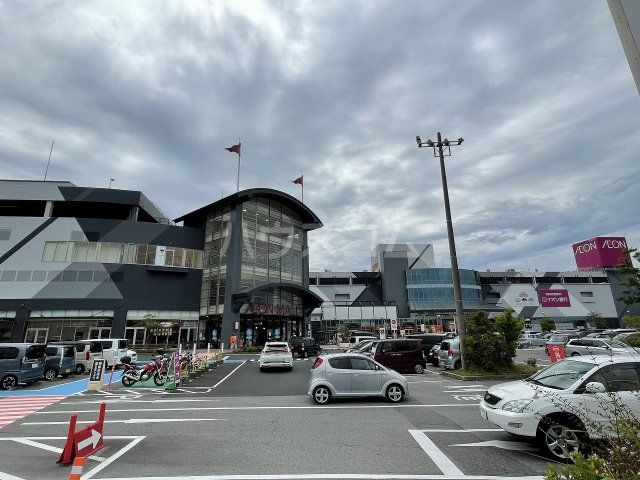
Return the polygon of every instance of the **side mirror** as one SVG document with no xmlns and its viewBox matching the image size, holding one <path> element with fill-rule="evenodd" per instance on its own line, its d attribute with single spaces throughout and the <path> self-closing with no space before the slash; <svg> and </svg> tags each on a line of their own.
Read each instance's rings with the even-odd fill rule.
<svg viewBox="0 0 640 480">
<path fill-rule="evenodd" d="M 585 388 L 585 392 L 593 394 L 599 393 L 603 393 L 607 392 L 605 387 L 602 383 L 598 382 L 588 382 Z"/>
</svg>

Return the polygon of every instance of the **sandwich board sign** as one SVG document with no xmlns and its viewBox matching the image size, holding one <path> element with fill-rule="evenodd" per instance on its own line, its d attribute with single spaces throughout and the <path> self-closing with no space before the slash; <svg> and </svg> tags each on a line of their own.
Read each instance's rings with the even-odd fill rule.
<svg viewBox="0 0 640 480">
<path fill-rule="evenodd" d="M 106 359 L 94 359 L 90 372 L 88 391 L 98 391 L 102 389 L 103 383 L 103 377 L 105 372 L 106 366 Z"/>
</svg>

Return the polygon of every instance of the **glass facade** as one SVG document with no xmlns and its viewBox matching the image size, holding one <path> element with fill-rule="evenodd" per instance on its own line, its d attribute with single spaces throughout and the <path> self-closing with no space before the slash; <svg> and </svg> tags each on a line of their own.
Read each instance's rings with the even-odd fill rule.
<svg viewBox="0 0 640 480">
<path fill-rule="evenodd" d="M 201 314 L 203 315 L 223 313 L 226 284 L 227 253 L 231 236 L 230 209 L 228 205 L 209 212 L 206 222 L 203 271 L 201 298 Z"/>
<path fill-rule="evenodd" d="M 409 301 L 435 302 L 454 302 L 454 296 L 453 283 L 451 269 L 445 268 L 434 268 L 430 269 L 424 269 L 406 270 L 406 275 L 408 298 Z M 478 283 L 475 271 L 471 270 L 459 269 L 462 295 L 463 301 L 470 301 L 481 302 L 481 288 Z"/>
<path fill-rule="evenodd" d="M 269 283 L 290 283 L 303 286 L 302 268 L 303 264 L 303 232 L 301 218 L 288 207 L 277 201 L 257 197 L 242 203 L 242 256 L 240 284 L 242 289 L 255 287 Z M 253 303 L 299 307 L 293 309 L 301 312 L 303 304 L 301 299 L 294 294 L 278 289 L 269 289 L 258 293 L 252 298 Z"/>
<path fill-rule="evenodd" d="M 74 262 L 136 264 L 181 267 L 198 269 L 202 267 L 202 251 L 177 247 L 168 247 L 152 245 L 108 242 L 59 241 L 46 241 L 44 247 L 42 258 L 42 262 Z"/>
</svg>

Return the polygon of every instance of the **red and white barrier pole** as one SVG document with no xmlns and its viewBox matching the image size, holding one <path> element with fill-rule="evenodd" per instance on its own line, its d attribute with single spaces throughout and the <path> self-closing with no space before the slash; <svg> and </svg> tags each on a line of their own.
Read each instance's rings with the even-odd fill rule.
<svg viewBox="0 0 640 480">
<path fill-rule="evenodd" d="M 75 413 L 71 415 L 66 442 L 60 457 L 57 463 L 65 464 L 69 464 L 73 455 L 74 443 L 75 428 L 77 420 L 77 415 Z"/>
<path fill-rule="evenodd" d="M 81 478 L 83 469 L 86 461 L 86 457 L 75 457 L 68 480 L 80 480 Z"/>
</svg>

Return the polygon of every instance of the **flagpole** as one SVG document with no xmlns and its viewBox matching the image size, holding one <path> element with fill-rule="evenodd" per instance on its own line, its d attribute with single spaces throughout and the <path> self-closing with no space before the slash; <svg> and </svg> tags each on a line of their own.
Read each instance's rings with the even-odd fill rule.
<svg viewBox="0 0 640 480">
<path fill-rule="evenodd" d="M 301 184 L 302 198 L 301 203 L 305 204 L 304 203 L 304 176 L 302 173 L 302 186 Z"/>
<path fill-rule="evenodd" d="M 241 152 L 241 143 L 239 138 L 239 144 L 238 142 L 239 147 L 238 158 L 237 177 L 237 192 L 239 192 L 239 186 L 240 172 Z"/>
</svg>

